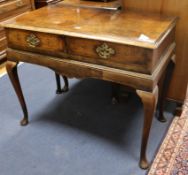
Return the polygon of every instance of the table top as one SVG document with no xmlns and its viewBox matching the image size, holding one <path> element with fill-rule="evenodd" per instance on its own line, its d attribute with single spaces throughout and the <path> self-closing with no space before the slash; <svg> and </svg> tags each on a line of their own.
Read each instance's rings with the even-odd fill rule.
<svg viewBox="0 0 188 175">
<path fill-rule="evenodd" d="M 57 3 L 57 4 L 46 7 L 30 12 L 6 22 L 3 26 L 6 28 L 13 28 L 36 31 L 56 34 L 72 36 L 76 37 L 92 39 L 108 41 L 117 43 L 133 45 L 141 47 L 152 48 L 156 48 L 158 44 L 165 34 L 175 23 L 177 19 L 176 17 L 165 17 L 158 14 L 147 14 L 124 10 L 118 10 L 116 11 L 87 8 L 82 8 L 67 6 L 65 6 L 61 3 Z"/>
</svg>

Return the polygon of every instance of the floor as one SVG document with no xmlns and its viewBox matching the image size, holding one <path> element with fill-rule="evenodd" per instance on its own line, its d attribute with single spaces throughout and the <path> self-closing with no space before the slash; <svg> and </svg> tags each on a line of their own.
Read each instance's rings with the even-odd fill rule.
<svg viewBox="0 0 188 175">
<path fill-rule="evenodd" d="M 0 174 L 5 175 L 36 175 L 40 174 L 51 175 L 114 175 L 145 175 L 147 171 L 141 170 L 138 166 L 143 118 L 143 108 L 140 100 L 136 95 L 132 94 L 128 102 L 115 105 L 111 105 L 111 85 L 109 82 L 92 79 L 85 79 L 81 80 L 75 79 L 70 79 L 70 91 L 59 96 L 55 92 L 56 86 L 55 81 L 54 72 L 49 69 L 29 64 L 24 64 L 20 66 L 18 71 L 21 84 L 28 108 L 30 123 L 27 127 L 20 127 L 19 122 L 22 117 L 22 113 L 17 98 L 7 75 L 0 78 L 0 96 L 2 103 L 0 107 Z M 160 123 L 154 116 L 147 152 L 149 161 L 151 162 L 173 118 L 171 110 L 166 108 L 165 115 L 167 118 L 167 123 Z"/>
</svg>

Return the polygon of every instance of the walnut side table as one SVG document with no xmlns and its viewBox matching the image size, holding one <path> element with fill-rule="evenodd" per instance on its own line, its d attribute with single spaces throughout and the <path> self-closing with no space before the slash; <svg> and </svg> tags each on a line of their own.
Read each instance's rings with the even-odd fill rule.
<svg viewBox="0 0 188 175">
<path fill-rule="evenodd" d="M 152 121 L 158 98 L 158 85 L 165 73 L 168 65 L 175 57 L 174 51 L 175 49 L 175 29 L 177 18 L 173 17 L 166 17 L 155 14 L 146 14 L 123 10 L 117 11 L 102 10 L 63 6 L 63 4 L 60 3 L 47 7 L 26 14 L 4 24 L 8 41 L 7 58 L 8 56 L 7 68 L 8 74 L 16 92 L 24 114 L 21 125 L 28 125 L 28 116 L 27 109 L 19 82 L 17 71 L 17 64 L 21 61 L 44 66 L 54 70 L 58 73 L 70 77 L 88 78 L 87 77 L 105 80 L 121 84 L 133 88 L 141 99 L 144 107 L 144 120 L 141 149 L 140 158 L 140 168 L 147 168 L 149 164 L 147 160 L 146 153 L 147 144 Z"/>
</svg>

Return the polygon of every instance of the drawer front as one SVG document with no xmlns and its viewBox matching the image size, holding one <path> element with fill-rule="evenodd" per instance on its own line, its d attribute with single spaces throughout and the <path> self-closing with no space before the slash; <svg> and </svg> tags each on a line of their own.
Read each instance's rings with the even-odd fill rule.
<svg viewBox="0 0 188 175">
<path fill-rule="evenodd" d="M 4 29 L 0 27 L 0 39 L 5 37 L 5 33 Z"/>
<path fill-rule="evenodd" d="M 61 37 L 57 35 L 43 33 L 37 32 L 33 32 L 22 30 L 10 29 L 5 30 L 7 31 L 8 47 L 17 49 L 35 52 L 43 53 L 48 54 L 55 55 L 61 52 L 64 52 L 65 48 L 63 37 Z"/>
<path fill-rule="evenodd" d="M 0 41 L 0 52 L 4 51 L 6 49 L 7 43 L 5 38 L 1 38 Z"/>
<path fill-rule="evenodd" d="M 9 0 L 0 0 L 0 5 L 4 2 Z"/>
<path fill-rule="evenodd" d="M 27 6 L 30 6 L 30 0 L 14 0 L 12 1 L 8 1 L 0 4 L 0 15 L 5 15 L 5 14 L 21 8 L 23 8 Z"/>
<path fill-rule="evenodd" d="M 152 70 L 151 71 L 152 55 L 153 51 L 149 49 L 146 49 L 138 47 L 119 44 L 114 43 L 92 40 L 77 38 L 69 37 L 65 39 L 68 47 L 68 52 L 71 56 L 74 59 L 97 64 L 105 65 L 110 67 L 117 68 L 125 70 L 129 70 L 137 72 L 146 73 L 150 74 Z"/>
</svg>

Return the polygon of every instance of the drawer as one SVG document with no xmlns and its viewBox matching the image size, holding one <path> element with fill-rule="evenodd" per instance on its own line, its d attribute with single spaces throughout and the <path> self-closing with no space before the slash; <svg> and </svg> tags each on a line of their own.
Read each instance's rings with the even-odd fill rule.
<svg viewBox="0 0 188 175">
<path fill-rule="evenodd" d="M 42 53 L 46 54 L 55 55 L 61 52 L 64 52 L 65 48 L 63 37 L 57 35 L 49 34 L 38 32 L 32 32 L 24 30 L 9 29 L 5 30 L 7 31 L 8 47 L 14 48 L 16 49 L 29 51 Z"/>
<path fill-rule="evenodd" d="M 1 38 L 0 41 L 0 52 L 4 51 L 6 49 L 7 43 L 6 39 L 5 38 Z"/>
<path fill-rule="evenodd" d="M 16 16 L 32 9 L 31 3 L 30 0 L 11 0 L 13 1 L 8 1 L 0 4 L 0 21 L 6 20 L 12 17 Z"/>
<path fill-rule="evenodd" d="M 3 28 L 1 26 L 0 28 L 0 39 L 5 37 L 5 32 Z"/>
<path fill-rule="evenodd" d="M 152 57 L 153 53 L 151 49 L 147 49 L 133 46 L 126 45 L 114 43 L 98 41 L 94 40 L 84 39 L 71 37 L 67 37 L 66 41 L 68 48 L 67 50 L 72 59 L 93 63 L 103 65 L 124 70 L 129 70 L 137 72 L 146 73 L 151 73 Z"/>
<path fill-rule="evenodd" d="M 7 0 L 0 0 L 0 6 L 1 4 L 2 3 L 6 1 L 9 1 Z"/>
<path fill-rule="evenodd" d="M 30 5 L 30 1 L 28 0 L 11 0 L 13 1 L 8 1 L 0 4 L 0 15 L 2 15 L 9 12 L 13 11 L 17 9 L 22 8 L 26 6 L 29 6 Z"/>
</svg>

